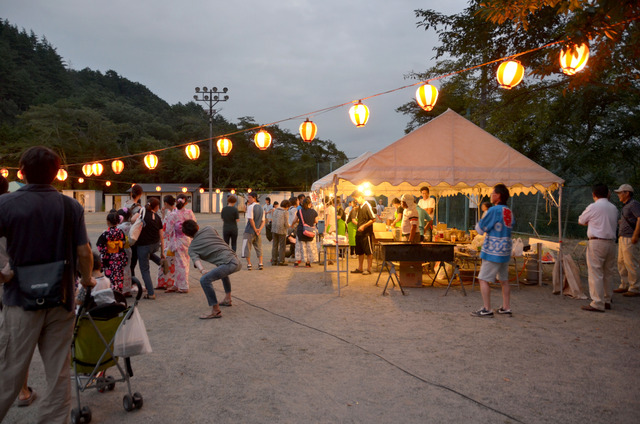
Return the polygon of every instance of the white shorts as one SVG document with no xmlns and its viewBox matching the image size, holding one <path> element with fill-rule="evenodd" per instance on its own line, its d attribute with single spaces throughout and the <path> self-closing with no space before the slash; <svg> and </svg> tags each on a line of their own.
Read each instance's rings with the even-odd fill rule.
<svg viewBox="0 0 640 424">
<path fill-rule="evenodd" d="M 491 283 L 495 283 L 497 278 L 497 281 L 508 282 L 509 262 L 502 263 L 498 263 L 485 260 L 482 260 L 480 272 L 477 278 Z"/>
</svg>

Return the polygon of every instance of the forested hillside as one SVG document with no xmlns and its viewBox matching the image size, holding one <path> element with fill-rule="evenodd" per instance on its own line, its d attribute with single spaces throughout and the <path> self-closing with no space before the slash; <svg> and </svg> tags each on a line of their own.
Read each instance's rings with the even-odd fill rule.
<svg viewBox="0 0 640 424">
<path fill-rule="evenodd" d="M 0 20 L 0 167 L 17 167 L 20 152 L 30 145 L 44 144 L 58 151 L 66 165 L 79 164 L 68 167 L 69 176 L 81 176 L 81 164 L 92 161 L 147 152 L 208 138 L 208 117 L 200 105 L 195 103 L 170 105 L 139 83 L 130 81 L 111 70 L 103 73 L 89 69 L 73 70 L 66 67 L 63 59 L 45 38 L 19 29 L 5 20 Z M 346 155 L 337 149 L 333 142 L 315 139 L 312 143 L 304 143 L 298 136 L 275 126 L 267 128 L 273 137 L 272 147 L 260 152 L 253 143 L 254 130 L 231 136 L 234 150 L 226 157 L 221 157 L 214 146 L 214 187 L 245 187 L 302 190 L 329 170 L 317 165 L 333 162 L 334 169 L 346 161 Z M 202 142 L 200 160 L 190 161 L 181 148 L 168 149 L 158 153 L 160 165 L 152 173 L 143 166 L 141 156 L 124 159 L 125 169 L 121 175 L 114 175 L 109 166 L 110 162 L 104 162 L 105 172 L 99 180 L 89 179 L 82 185 L 114 192 L 124 191 L 130 182 L 183 182 L 208 184 L 208 143 Z M 214 137 L 261 125 L 249 117 L 242 118 L 235 124 L 217 113 L 214 117 Z M 77 178 L 70 178 L 59 186 L 78 186 Z M 103 180 L 121 182 L 105 188 Z M 8 179 L 16 179 L 14 168 Z"/>
</svg>

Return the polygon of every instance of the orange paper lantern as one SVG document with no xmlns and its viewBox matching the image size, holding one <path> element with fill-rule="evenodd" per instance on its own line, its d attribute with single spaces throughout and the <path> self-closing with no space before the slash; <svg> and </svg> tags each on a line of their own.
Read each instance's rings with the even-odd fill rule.
<svg viewBox="0 0 640 424">
<path fill-rule="evenodd" d="M 160 192 L 161 190 L 161 186 L 156 186 L 156 191 Z"/>
<path fill-rule="evenodd" d="M 200 152 L 199 146 L 195 144 L 190 144 L 185 147 L 185 152 L 188 158 L 192 160 L 195 160 L 199 158 Z"/>
<path fill-rule="evenodd" d="M 199 191 L 202 195 L 205 191 L 204 188 L 200 188 Z"/>
<path fill-rule="evenodd" d="M 272 140 L 272 136 L 266 131 L 264 130 L 260 130 L 259 132 L 255 134 L 254 138 L 255 144 L 260 150 L 266 150 L 270 145 Z"/>
<path fill-rule="evenodd" d="M 66 180 L 68 175 L 67 171 L 61 168 L 58 172 L 56 178 L 60 181 L 64 181 Z"/>
<path fill-rule="evenodd" d="M 428 112 L 432 110 L 436 103 L 438 96 L 438 91 L 436 87 L 429 84 L 424 84 L 417 89 L 416 94 L 416 99 L 420 107 L 424 110 Z"/>
<path fill-rule="evenodd" d="M 111 164 L 112 169 L 115 174 L 119 174 L 123 171 L 124 167 L 124 163 L 120 160 L 114 160 Z"/>
<path fill-rule="evenodd" d="M 570 76 L 575 74 L 580 71 L 586 66 L 589 56 L 589 49 L 588 44 L 584 43 L 579 46 L 575 45 L 571 45 L 567 46 L 561 51 L 559 59 L 561 68 L 563 73 Z"/>
<path fill-rule="evenodd" d="M 155 154 L 149 153 L 144 158 L 144 162 L 148 169 L 152 170 L 156 168 L 158 164 L 158 158 Z"/>
<path fill-rule="evenodd" d="M 111 186 L 111 182 L 110 181 L 106 181 L 105 184 L 107 187 Z"/>
<path fill-rule="evenodd" d="M 4 168 L 0 169 L 0 175 L 1 175 L 5 178 L 7 178 L 9 174 L 9 173 L 8 169 Z"/>
<path fill-rule="evenodd" d="M 357 127 L 361 127 L 365 126 L 369 118 L 369 108 L 360 101 L 355 104 L 350 108 L 349 113 L 351 120 Z"/>
<path fill-rule="evenodd" d="M 84 166 L 83 164 L 82 170 L 83 174 L 87 177 L 90 177 L 93 173 L 92 165 L 90 164 L 85 164 Z"/>
<path fill-rule="evenodd" d="M 518 85 L 522 81 L 524 74 L 524 68 L 520 62 L 516 60 L 511 60 L 501 63 L 497 72 L 497 79 L 501 88 L 510 89 Z"/>
<path fill-rule="evenodd" d="M 183 193 L 186 193 L 187 192 L 187 188 L 185 187 L 184 187 L 181 189 Z"/>
<path fill-rule="evenodd" d="M 219 152 L 222 156 L 227 156 L 230 152 L 232 150 L 233 144 L 228 138 L 222 138 L 217 141 L 217 148 Z"/>
<path fill-rule="evenodd" d="M 312 120 L 311 122 L 307 117 L 306 121 L 301 124 L 299 130 L 302 139 L 306 142 L 311 142 L 315 137 L 317 133 L 317 126 Z"/>
<path fill-rule="evenodd" d="M 83 182 L 84 184 L 84 178 L 80 177 L 79 179 L 78 177 L 78 183 L 82 184 Z"/>
<path fill-rule="evenodd" d="M 218 194 L 220 193 L 220 189 L 218 187 L 216 190 L 217 195 Z"/>
<path fill-rule="evenodd" d="M 21 170 L 18 170 L 17 173 L 17 177 L 20 179 L 24 179 L 24 176 Z"/>
<path fill-rule="evenodd" d="M 91 164 L 92 174 L 96 176 L 100 176 L 103 172 L 104 168 L 102 164 L 99 162 L 98 162 Z"/>
</svg>

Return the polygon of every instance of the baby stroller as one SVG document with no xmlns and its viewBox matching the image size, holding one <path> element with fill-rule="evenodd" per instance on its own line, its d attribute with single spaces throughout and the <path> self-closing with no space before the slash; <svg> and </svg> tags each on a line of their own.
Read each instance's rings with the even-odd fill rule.
<svg viewBox="0 0 640 424">
<path fill-rule="evenodd" d="M 72 360 L 76 385 L 77 408 L 71 409 L 71 423 L 91 423 L 91 411 L 88 406 L 82 407 L 80 393 L 92 388 L 96 388 L 98 392 L 113 391 L 117 382 L 126 382 L 128 393 L 123 396 L 123 407 L 128 412 L 143 407 L 143 398 L 139 392 L 132 393 L 130 379 L 133 375 L 129 356 L 124 358 L 125 371 L 114 354 L 114 343 L 118 329 L 132 316 L 142 295 L 142 288 L 139 281 L 133 276 L 133 282 L 138 288 L 138 293 L 132 306 L 128 307 L 125 297 L 121 293 L 108 290 L 103 290 L 96 293 L 96 299 L 101 292 L 112 292 L 115 302 L 108 303 L 96 302 L 88 289 L 83 303 L 78 310 L 76 317 L 71 348 Z M 105 371 L 115 366 L 121 378 L 106 376 Z"/>
</svg>

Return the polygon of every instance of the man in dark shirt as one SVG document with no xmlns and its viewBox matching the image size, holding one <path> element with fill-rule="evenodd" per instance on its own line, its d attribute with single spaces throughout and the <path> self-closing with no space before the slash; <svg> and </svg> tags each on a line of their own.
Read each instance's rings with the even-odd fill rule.
<svg viewBox="0 0 640 424">
<path fill-rule="evenodd" d="M 357 217 L 357 224 L 355 253 L 358 257 L 359 267 L 355 270 L 350 272 L 355 274 L 360 273 L 364 275 L 370 275 L 371 271 L 373 259 L 373 224 L 375 221 L 375 216 L 370 203 L 366 201 L 362 192 L 356 191 L 352 195 L 359 205 Z M 365 254 L 367 257 L 368 266 L 367 270 L 363 270 L 364 260 Z"/>
<path fill-rule="evenodd" d="M 65 259 L 69 238 L 72 244 L 72 258 L 68 258 L 72 264 L 78 263 L 82 285 L 88 288 L 96 284 L 91 277 L 93 258 L 86 231 L 82 207 L 75 201 L 67 202 L 72 208 L 65 208 L 63 197 L 51 184 L 59 169 L 60 159 L 57 154 L 45 147 L 37 146 L 25 151 L 20 160 L 20 168 L 28 183 L 16 192 L 0 197 L 0 237 L 7 237 L 7 251 L 12 261 L 13 267 L 54 262 Z M 74 281 L 72 276 L 63 282 L 64 305 L 35 311 L 25 311 L 22 307 L 24 298 L 15 277 L 7 281 L 0 276 L 0 283 L 4 283 L 3 307 L 0 322 L 0 347 L 5 350 L 0 363 L 0 420 L 1 422 L 15 399 L 26 376 L 36 344 L 43 362 L 48 383 L 47 396 L 40 402 L 39 423 L 64 423 L 68 421 L 71 402 L 70 349 L 74 319 L 73 306 L 74 292 Z M 70 215 L 71 229 L 65 234 L 64 227 L 65 213 Z"/>
<path fill-rule="evenodd" d="M 640 209 L 640 203 L 633 198 L 634 191 L 632 186 L 628 184 L 623 184 L 615 192 L 623 206 L 619 220 L 618 259 L 617 265 L 621 280 L 620 286 L 613 293 L 624 293 L 623 295 L 627 297 L 633 297 L 640 296 L 640 245 L 637 243 L 640 238 Z"/>
</svg>

